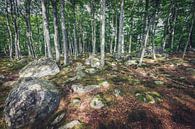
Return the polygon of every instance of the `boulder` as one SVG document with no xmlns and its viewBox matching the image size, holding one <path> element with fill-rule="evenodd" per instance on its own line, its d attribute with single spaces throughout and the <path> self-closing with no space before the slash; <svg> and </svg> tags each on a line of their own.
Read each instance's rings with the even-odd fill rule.
<svg viewBox="0 0 195 129">
<path fill-rule="evenodd" d="M 48 81 L 37 79 L 30 78 L 27 78 L 19 80 L 14 87 L 9 94 L 7 99 L 6 99 L 4 112 L 5 116 L 5 120 L 9 127 L 12 128 L 23 128 L 35 125 L 44 120 L 47 120 L 50 116 L 57 108 L 59 104 L 60 100 L 60 96 L 59 92 L 53 84 Z"/>
<path fill-rule="evenodd" d="M 126 62 L 125 63 L 126 66 L 137 65 L 138 63 L 138 61 L 136 60 L 129 60 Z"/>
<path fill-rule="evenodd" d="M 67 113 L 63 112 L 61 113 L 55 118 L 51 124 L 51 125 L 55 125 L 58 124 L 65 118 L 66 114 Z"/>
<path fill-rule="evenodd" d="M 157 85 L 163 85 L 165 83 L 163 81 L 157 80 L 153 82 Z"/>
<path fill-rule="evenodd" d="M 91 100 L 90 104 L 91 108 L 98 109 L 100 109 L 104 107 L 106 105 L 102 102 L 102 98 L 99 97 L 101 96 L 96 96 Z"/>
<path fill-rule="evenodd" d="M 75 93 L 82 94 L 84 94 L 92 91 L 100 87 L 100 85 L 93 85 L 83 86 L 80 84 L 75 84 L 71 86 L 71 87 Z"/>
<path fill-rule="evenodd" d="M 71 102 L 72 105 L 75 106 L 79 106 L 81 103 L 81 99 L 79 98 L 74 98 Z"/>
<path fill-rule="evenodd" d="M 99 86 L 106 88 L 109 88 L 110 86 L 109 82 L 108 81 L 104 81 L 100 83 Z"/>
<path fill-rule="evenodd" d="M 50 75 L 54 75 L 60 72 L 60 70 L 58 66 L 55 62 L 55 61 L 49 58 L 40 58 L 39 60 L 35 60 L 31 62 L 27 65 L 21 70 L 20 70 L 19 74 L 20 78 L 23 77 L 37 77 L 37 78 L 46 76 Z"/>
<path fill-rule="evenodd" d="M 81 121 L 80 123 L 78 120 L 74 120 L 68 123 L 63 126 L 62 126 L 58 129 L 72 129 L 73 128 L 81 125 Z"/>
<path fill-rule="evenodd" d="M 118 89 L 114 89 L 114 95 L 117 97 L 121 96 L 121 91 Z"/>
<path fill-rule="evenodd" d="M 85 64 L 88 65 L 89 65 L 94 68 L 100 68 L 101 67 L 100 60 L 99 59 L 94 57 L 95 56 L 90 56 L 88 57 L 90 58 L 86 59 Z"/>
<path fill-rule="evenodd" d="M 85 72 L 89 74 L 95 74 L 96 72 L 97 71 L 93 68 L 87 68 L 89 69 L 85 69 Z"/>
</svg>

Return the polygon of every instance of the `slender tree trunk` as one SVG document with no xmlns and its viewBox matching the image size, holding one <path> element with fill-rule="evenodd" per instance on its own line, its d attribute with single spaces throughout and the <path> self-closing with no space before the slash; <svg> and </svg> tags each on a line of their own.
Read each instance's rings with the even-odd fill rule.
<svg viewBox="0 0 195 129">
<path fill-rule="evenodd" d="M 174 47 L 174 43 L 175 31 L 176 17 L 177 19 L 176 14 L 176 9 L 174 4 L 173 6 L 173 13 L 172 11 L 173 19 L 173 24 L 172 22 L 173 26 L 172 24 L 171 37 L 171 48 L 173 52 Z"/>
<path fill-rule="evenodd" d="M 17 19 L 18 13 L 17 15 L 18 12 L 17 1 L 10 1 L 11 3 L 11 10 L 13 18 L 14 33 L 14 37 L 15 35 L 14 40 L 15 54 L 15 58 L 18 59 L 20 58 L 20 53 L 19 42 L 19 38 L 18 23 L 18 17 Z"/>
<path fill-rule="evenodd" d="M 150 29 L 150 25 L 149 22 L 150 24 L 149 19 L 148 12 L 149 0 L 146 0 L 146 4 L 145 8 L 146 14 L 145 12 L 146 17 L 145 15 L 146 19 L 145 17 L 146 22 L 145 20 L 146 25 L 145 32 L 146 30 L 145 38 L 143 46 L 141 53 L 141 55 L 140 60 L 138 65 L 141 66 L 142 64 L 142 63 L 144 56 L 147 45 L 148 40 L 149 36 Z"/>
<path fill-rule="evenodd" d="M 182 58 L 184 58 L 185 57 L 188 46 L 189 46 L 190 38 L 192 34 L 194 23 L 195 18 L 194 20 L 195 16 L 195 12 L 193 12 L 192 16 L 192 20 L 190 29 L 188 35 L 188 39 L 185 46 Z M 195 2 L 194 3 L 195 5 Z"/>
<path fill-rule="evenodd" d="M 115 41 L 114 48 L 114 52 L 115 54 L 117 49 L 118 35 L 118 28 L 117 30 L 118 26 L 117 28 L 118 24 L 118 17 L 116 13 L 116 17 L 115 30 Z"/>
<path fill-rule="evenodd" d="M 51 50 L 50 40 L 49 25 L 48 19 L 47 14 L 48 16 L 47 12 L 46 7 L 47 0 L 41 0 L 42 10 L 43 25 L 44 36 L 44 40 L 46 45 L 45 46 L 47 47 L 47 51 L 48 55 L 46 55 L 50 58 L 53 58 Z"/>
<path fill-rule="evenodd" d="M 94 19 L 93 19 L 93 21 L 92 21 L 92 47 L 93 47 L 92 53 L 94 55 L 96 54 L 96 21 L 95 21 L 95 17 L 93 16 Z M 93 14 L 94 15 L 94 14 Z"/>
<path fill-rule="evenodd" d="M 59 29 L 58 24 L 58 18 L 57 14 L 58 16 L 57 12 L 58 14 L 57 5 L 57 0 L 53 0 L 51 1 L 53 9 L 53 13 L 54 27 L 54 41 L 55 51 L 56 57 L 56 61 L 59 65 L 60 61 L 60 53 L 59 38 L 59 34 L 58 27 Z"/>
<path fill-rule="evenodd" d="M 74 21 L 73 26 L 74 26 L 73 30 L 74 38 L 74 55 L 75 59 L 76 59 L 78 55 L 78 51 L 77 38 L 77 34 L 76 27 L 77 23 L 76 18 L 76 7 L 75 0 L 73 4 L 74 16 Z"/>
<path fill-rule="evenodd" d="M 118 55 L 117 55 L 119 59 L 121 57 L 121 53 L 124 54 L 124 39 L 123 41 L 124 35 L 123 31 L 124 17 L 124 0 L 121 0 L 121 9 L 120 13 L 119 28 L 119 35 L 118 50 Z"/>
<path fill-rule="evenodd" d="M 105 6 L 106 0 L 101 0 L 101 37 L 100 35 L 101 39 L 101 48 L 100 46 L 101 50 L 101 66 L 103 67 L 105 63 L 105 10 L 106 6 L 105 8 L 106 4 Z"/>
<path fill-rule="evenodd" d="M 132 43 L 132 34 L 130 34 L 129 43 L 128 53 L 130 54 L 131 53 Z"/>
<path fill-rule="evenodd" d="M 66 23 L 65 19 L 65 15 L 64 10 L 65 12 L 64 7 L 65 9 L 65 4 L 64 0 L 60 0 L 61 4 L 61 25 L 62 29 L 63 43 L 64 58 L 64 65 L 67 65 L 68 61 L 68 60 L 67 56 L 68 58 L 67 53 L 67 39 L 66 28 L 65 23 Z"/>
<path fill-rule="evenodd" d="M 13 58 L 13 38 L 10 24 L 9 13 L 7 7 L 8 9 L 8 2 L 9 1 L 5 0 L 5 5 L 6 9 L 5 7 L 6 15 L 6 22 L 9 35 L 9 57 L 11 61 Z"/>
<path fill-rule="evenodd" d="M 145 38 L 144 45 L 142 50 L 140 59 L 139 64 L 141 67 L 143 59 L 147 45 L 148 40 L 149 36 L 149 28 L 148 26 L 147 32 Z"/>
<path fill-rule="evenodd" d="M 32 44 L 33 40 L 32 39 L 32 32 L 30 20 L 30 10 L 31 0 L 25 0 L 25 14 L 24 19 L 25 17 L 26 29 L 27 27 L 26 31 L 26 35 L 28 40 L 28 48 L 29 56 L 33 56 L 31 57 L 35 58 L 35 53 L 34 48 Z"/>
</svg>

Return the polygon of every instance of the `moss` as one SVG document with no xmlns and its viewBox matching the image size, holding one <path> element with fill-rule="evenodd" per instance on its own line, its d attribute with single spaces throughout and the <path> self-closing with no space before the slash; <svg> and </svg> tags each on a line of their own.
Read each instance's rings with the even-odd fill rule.
<svg viewBox="0 0 195 129">
<path fill-rule="evenodd" d="M 162 101 L 162 97 L 159 93 L 154 91 L 150 92 L 142 92 L 144 91 L 140 92 L 140 91 L 136 93 L 135 92 L 135 97 L 140 101 L 147 103 L 152 103 L 152 104 L 156 102 L 161 102 Z"/>
</svg>

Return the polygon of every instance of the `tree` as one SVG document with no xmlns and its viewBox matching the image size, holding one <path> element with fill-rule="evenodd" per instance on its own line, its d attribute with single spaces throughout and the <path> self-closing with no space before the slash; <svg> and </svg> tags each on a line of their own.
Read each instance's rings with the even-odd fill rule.
<svg viewBox="0 0 195 129">
<path fill-rule="evenodd" d="M 13 21 L 14 31 L 14 37 L 15 35 L 14 40 L 15 54 L 15 58 L 18 59 L 19 59 L 21 54 L 20 51 L 19 35 L 19 31 L 18 16 L 18 1 L 10 1 L 11 7 L 11 12 Z"/>
<path fill-rule="evenodd" d="M 53 18 L 54 22 L 53 20 L 54 26 L 54 34 L 55 32 L 54 37 L 54 43 L 55 47 L 56 61 L 59 65 L 60 62 L 60 55 L 59 40 L 59 36 L 58 32 L 59 34 L 58 30 L 59 26 L 58 28 L 58 19 L 57 12 L 58 14 L 57 7 L 57 0 L 52 0 L 51 3 L 52 3 L 53 11 Z"/>
<path fill-rule="evenodd" d="M 123 30 L 124 18 L 124 0 L 121 0 L 121 9 L 120 13 L 119 28 L 119 37 L 118 41 L 119 39 L 118 46 L 118 58 L 122 57 L 121 56 L 121 53 L 124 54 L 124 34 Z"/>
<path fill-rule="evenodd" d="M 9 43 L 10 41 L 9 46 L 9 57 L 12 61 L 13 57 L 13 38 L 11 28 L 11 27 L 10 23 L 11 25 L 10 21 L 8 9 L 8 3 L 9 5 L 8 0 L 5 0 L 5 5 L 6 19 L 7 28 L 9 35 Z"/>
<path fill-rule="evenodd" d="M 48 18 L 47 14 L 48 15 L 46 8 L 46 4 L 48 4 L 47 1 L 48 0 L 41 0 L 42 10 L 43 25 L 44 34 L 45 48 L 48 48 L 46 49 L 48 53 L 47 57 L 48 55 L 49 58 L 53 58 L 51 50 L 50 39 L 49 27 Z"/>
<path fill-rule="evenodd" d="M 25 15 L 23 15 L 25 20 L 26 26 L 26 34 L 28 41 L 28 45 L 27 43 L 29 56 L 33 56 L 31 57 L 35 58 L 35 53 L 33 45 L 32 32 L 30 18 L 30 14 L 31 16 L 30 12 L 31 8 L 30 10 L 31 2 L 31 0 L 25 0 Z"/>
<path fill-rule="evenodd" d="M 68 58 L 67 53 L 67 36 L 65 22 L 65 12 L 64 14 L 65 9 L 64 11 L 65 5 L 64 0 L 60 0 L 61 4 L 61 12 L 60 10 L 61 14 L 61 24 L 62 32 L 63 40 L 63 44 L 64 58 L 64 65 L 67 65 L 68 60 L 67 56 Z"/>
<path fill-rule="evenodd" d="M 141 56 L 139 61 L 139 65 L 142 65 L 142 63 L 144 56 L 147 45 L 148 40 L 149 36 L 150 26 L 150 21 L 148 15 L 148 5 L 149 7 L 148 3 L 149 5 L 149 0 L 146 0 L 145 9 L 146 10 L 145 14 L 146 20 L 145 18 L 146 22 L 145 20 L 146 23 L 145 28 L 146 26 L 145 30 L 146 34 L 145 33 L 145 38 L 143 46 L 141 53 Z"/>
<path fill-rule="evenodd" d="M 101 66 L 103 67 L 105 63 L 105 60 L 104 62 L 105 58 L 105 7 L 106 9 L 105 4 L 106 0 L 101 0 L 101 48 L 100 46 L 101 52 Z"/>
<path fill-rule="evenodd" d="M 189 45 L 190 40 L 193 30 L 194 23 L 195 17 L 195 13 L 194 6 L 192 6 L 192 10 L 191 8 L 192 12 L 192 16 L 191 20 L 192 18 L 190 29 L 188 34 L 188 38 L 185 46 L 182 58 L 184 58 L 188 47 Z M 195 1 L 193 1 L 193 4 L 191 5 L 195 5 Z"/>
</svg>

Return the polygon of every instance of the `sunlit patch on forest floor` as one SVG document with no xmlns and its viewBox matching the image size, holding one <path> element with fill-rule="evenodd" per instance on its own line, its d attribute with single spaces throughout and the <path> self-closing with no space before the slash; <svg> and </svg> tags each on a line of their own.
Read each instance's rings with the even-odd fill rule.
<svg viewBox="0 0 195 129">
<path fill-rule="evenodd" d="M 56 84 L 62 93 L 62 98 L 58 110 L 61 113 L 65 112 L 66 114 L 60 123 L 56 127 L 60 126 L 73 120 L 78 120 L 83 124 L 78 128 L 107 129 L 128 129 L 132 128 L 141 129 L 182 129 L 195 128 L 195 91 L 194 87 L 195 81 L 195 53 L 190 53 L 183 61 L 180 54 L 171 55 L 169 58 L 159 58 L 155 61 L 151 59 L 144 59 L 144 65 L 140 67 L 134 66 L 127 66 L 119 62 L 114 61 L 111 57 L 107 57 L 105 69 L 98 70 L 93 74 L 89 74 L 85 72 L 85 69 L 91 68 L 83 63 L 85 58 L 73 61 L 73 64 L 67 67 L 62 68 L 61 72 L 54 76 L 45 77 L 44 79 L 50 80 Z M 0 75 L 4 76 L 0 83 L 0 128 L 5 128 L 5 124 L 3 120 L 3 105 L 7 95 L 11 87 L 4 84 L 8 82 L 17 80 L 18 76 L 18 71 L 29 61 L 20 63 L 20 61 L 14 62 L 10 62 L 4 59 L 0 59 Z M 74 93 L 70 87 L 74 84 L 80 84 L 84 86 L 93 85 L 100 85 L 104 82 L 108 82 L 109 87 L 102 87 L 85 94 Z M 96 96 L 101 98 L 105 105 L 102 109 L 92 109 L 90 106 L 90 99 Z M 83 69 L 85 76 L 79 79 L 73 80 L 69 80 L 76 75 L 76 69 L 78 62 L 85 66 L 84 70 Z M 73 100 L 79 100 L 81 103 L 73 104 Z"/>
</svg>

